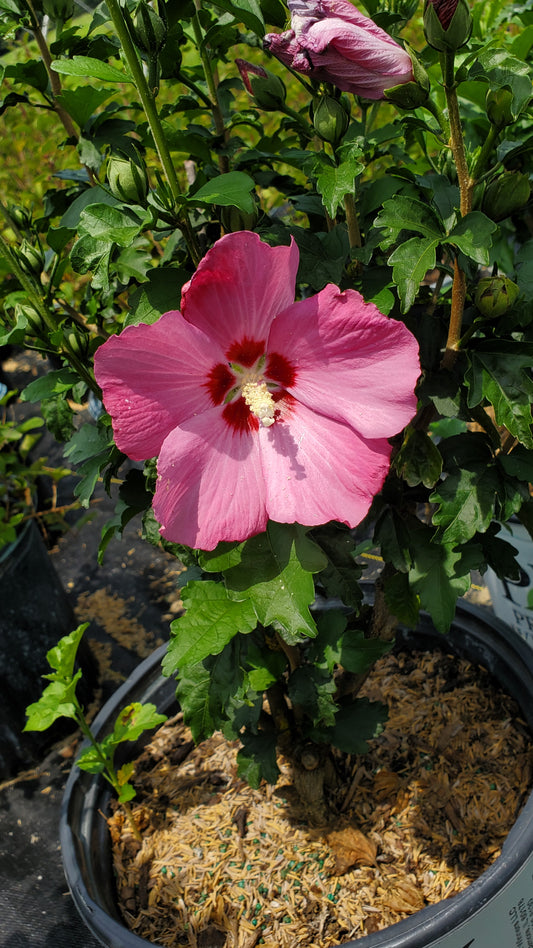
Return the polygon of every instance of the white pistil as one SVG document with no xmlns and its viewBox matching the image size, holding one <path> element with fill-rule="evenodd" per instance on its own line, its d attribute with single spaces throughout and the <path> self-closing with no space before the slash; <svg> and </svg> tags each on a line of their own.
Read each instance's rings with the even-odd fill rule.
<svg viewBox="0 0 533 948">
<path fill-rule="evenodd" d="M 269 391 L 265 382 L 249 381 L 242 386 L 241 392 L 245 402 L 252 412 L 258 419 L 263 427 L 270 427 L 275 421 L 274 413 L 275 414 L 276 406 L 272 395 Z"/>
</svg>

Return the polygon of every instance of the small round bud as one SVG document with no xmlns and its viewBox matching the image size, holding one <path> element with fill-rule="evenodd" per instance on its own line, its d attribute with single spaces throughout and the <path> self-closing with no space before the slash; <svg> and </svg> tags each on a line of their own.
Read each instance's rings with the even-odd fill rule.
<svg viewBox="0 0 533 948">
<path fill-rule="evenodd" d="M 14 309 L 14 315 L 17 322 L 22 319 L 26 320 L 27 325 L 30 331 L 38 335 L 44 330 L 46 332 L 47 328 L 44 324 L 42 317 L 32 305 L 28 303 L 17 303 Z"/>
<path fill-rule="evenodd" d="M 66 350 L 84 361 L 88 354 L 88 344 L 89 340 L 87 335 L 82 332 L 70 329 L 65 329 L 64 334 L 65 346 Z"/>
<path fill-rule="evenodd" d="M 315 99 L 312 105 L 312 115 L 313 127 L 321 139 L 334 145 L 339 143 L 347 130 L 350 119 L 350 113 L 342 101 L 326 94 L 319 99 Z"/>
<path fill-rule="evenodd" d="M 487 116 L 489 120 L 498 130 L 512 124 L 515 120 L 512 110 L 513 95 L 510 89 L 506 87 L 488 91 L 486 98 L 486 104 Z"/>
<path fill-rule="evenodd" d="M 21 206 L 15 205 L 9 205 L 7 209 L 9 217 L 19 230 L 26 231 L 30 230 L 32 221 L 31 213 Z"/>
<path fill-rule="evenodd" d="M 482 202 L 481 209 L 488 217 L 497 222 L 505 219 L 526 205 L 529 201 L 531 190 L 528 175 L 517 171 L 505 171 L 487 186 Z"/>
<path fill-rule="evenodd" d="M 25 239 L 21 243 L 18 252 L 19 261 L 22 267 L 29 273 L 34 276 L 39 276 L 42 272 L 44 268 L 44 256 L 40 248 L 34 246 Z"/>
<path fill-rule="evenodd" d="M 166 43 L 167 33 L 167 24 L 155 11 L 149 4 L 141 0 L 136 10 L 133 20 L 133 38 L 138 48 L 152 56 L 156 56 Z"/>
<path fill-rule="evenodd" d="M 475 302 L 477 308 L 485 317 L 496 318 L 506 313 L 516 301 L 520 292 L 519 288 L 515 283 L 505 276 L 495 276 L 481 279 L 476 287 Z"/>
<path fill-rule="evenodd" d="M 146 199 L 149 183 L 146 168 L 141 159 L 136 160 L 113 155 L 109 160 L 107 168 L 107 179 L 111 193 L 119 200 L 131 203 L 142 204 Z"/>
<path fill-rule="evenodd" d="M 258 214 L 255 209 L 250 214 L 233 205 L 222 207 L 220 213 L 220 221 L 225 232 L 228 233 L 233 233 L 245 230 L 253 230 L 258 220 Z"/>
</svg>

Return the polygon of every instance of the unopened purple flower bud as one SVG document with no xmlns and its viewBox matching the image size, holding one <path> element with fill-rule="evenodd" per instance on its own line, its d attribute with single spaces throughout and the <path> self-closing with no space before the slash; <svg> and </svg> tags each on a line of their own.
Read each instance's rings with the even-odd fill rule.
<svg viewBox="0 0 533 948">
<path fill-rule="evenodd" d="M 235 59 L 244 85 L 258 107 L 266 111 L 276 111 L 283 107 L 286 97 L 286 89 L 282 79 L 260 66 L 254 65 L 242 59 Z"/>
<path fill-rule="evenodd" d="M 472 18 L 468 0 L 426 0 L 424 10 L 424 31 L 428 44 L 439 51 L 454 51 L 464 46 L 470 37 L 472 26 Z"/>
</svg>

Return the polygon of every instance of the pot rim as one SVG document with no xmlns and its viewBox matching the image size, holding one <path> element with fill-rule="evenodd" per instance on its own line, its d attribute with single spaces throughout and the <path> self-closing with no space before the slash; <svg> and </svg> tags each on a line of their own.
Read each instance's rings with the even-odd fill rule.
<svg viewBox="0 0 533 948">
<path fill-rule="evenodd" d="M 340 948 L 426 948 L 457 929 L 468 919 L 475 915 L 512 881 L 533 853 L 533 790 L 504 842 L 501 854 L 490 867 L 464 890 L 451 898 L 425 907 L 418 912 L 380 931 L 343 944 Z M 429 640 L 436 648 L 448 642 L 451 651 L 484 665 L 518 702 L 531 730 L 533 730 L 533 649 L 512 629 L 487 610 L 466 602 L 459 602 L 451 632 L 446 637 L 435 631 L 428 616 L 422 615 L 419 627 L 414 631 L 399 627 L 399 642 L 411 648 L 420 647 Z M 80 863 L 89 872 L 89 857 L 96 855 L 88 840 L 92 826 L 91 813 L 106 806 L 112 794 L 104 786 L 103 778 L 83 772 L 74 765 L 65 787 L 60 816 L 60 839 L 65 875 L 74 901 L 86 924 L 100 941 L 109 948 L 162 948 L 156 943 L 147 941 L 128 929 L 119 920 L 118 911 L 113 918 L 94 900 L 86 884 Z M 99 712 L 92 726 L 97 736 L 125 702 L 138 699 L 131 692 L 143 690 L 143 700 L 154 700 L 155 693 L 166 683 L 163 689 L 167 708 L 174 699 L 174 681 L 161 676 L 160 664 L 167 647 L 166 642 L 137 667 L 128 680 L 121 685 Z M 76 834 L 70 824 L 74 805 L 81 803 L 80 831 Z M 101 826 L 107 834 L 107 824 L 101 819 Z"/>
</svg>

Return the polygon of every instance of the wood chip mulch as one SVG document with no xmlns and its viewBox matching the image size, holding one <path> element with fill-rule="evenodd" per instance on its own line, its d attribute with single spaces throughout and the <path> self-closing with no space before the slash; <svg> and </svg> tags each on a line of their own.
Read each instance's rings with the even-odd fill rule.
<svg viewBox="0 0 533 948">
<path fill-rule="evenodd" d="M 331 794 L 331 820 L 326 826 L 309 826 L 293 789 L 288 762 L 281 760 L 282 777 L 276 788 L 266 785 L 255 791 L 236 777 L 236 747 L 218 734 L 195 749 L 179 716 L 159 731 L 136 765 L 137 798 L 132 803 L 144 841 L 137 844 L 119 806 L 109 820 L 121 908 L 127 926 L 148 941 L 164 946 L 196 948 L 330 948 L 391 925 L 426 906 L 461 892 L 493 862 L 531 789 L 533 770 L 532 739 L 514 701 L 494 686 L 488 673 L 460 659 L 440 653 L 392 653 L 381 660 L 364 688 L 368 698 L 388 703 L 389 722 L 366 756 L 344 759 L 347 780 Z"/>
</svg>

